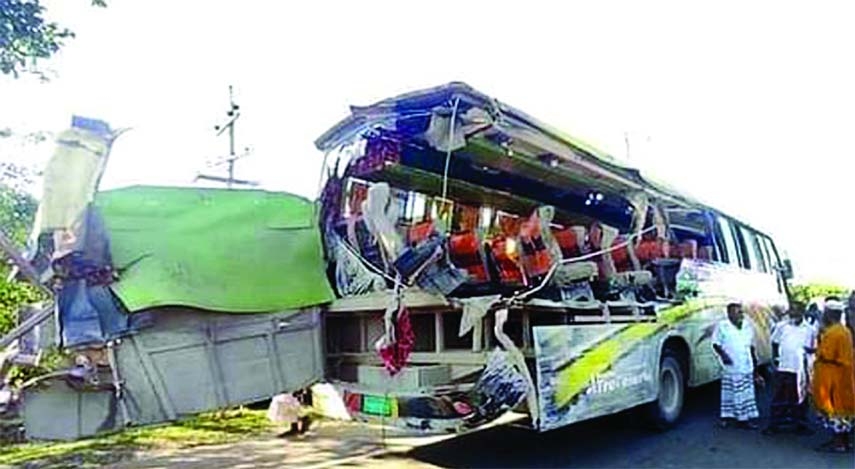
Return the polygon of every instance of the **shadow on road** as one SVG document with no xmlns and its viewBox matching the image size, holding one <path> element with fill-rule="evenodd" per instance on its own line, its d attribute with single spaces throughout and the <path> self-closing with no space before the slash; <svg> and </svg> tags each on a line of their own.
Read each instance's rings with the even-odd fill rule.
<svg viewBox="0 0 855 469">
<path fill-rule="evenodd" d="M 544 433 L 519 428 L 503 427 L 463 436 L 439 444 L 416 448 L 408 456 L 419 461 L 450 468 L 543 467 L 613 467 L 652 468 L 657 467 L 730 468 L 852 468 L 855 464 L 854 456 L 818 453 L 813 448 L 826 437 L 822 432 L 809 438 L 792 435 L 765 436 L 756 431 L 720 429 L 716 426 L 720 386 L 716 383 L 692 390 L 688 393 L 680 424 L 669 431 L 659 432 L 647 426 L 640 408 Z M 768 407 L 768 399 L 764 393 L 758 393 L 761 410 Z"/>
</svg>

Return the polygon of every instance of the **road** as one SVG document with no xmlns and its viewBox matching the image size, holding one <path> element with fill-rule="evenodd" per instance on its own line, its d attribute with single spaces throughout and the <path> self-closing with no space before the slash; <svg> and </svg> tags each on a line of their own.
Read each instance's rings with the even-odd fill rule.
<svg viewBox="0 0 855 469">
<path fill-rule="evenodd" d="M 646 428 L 639 411 L 631 411 L 541 434 L 521 429 L 504 427 L 464 436 L 435 445 L 418 448 L 406 455 L 409 460 L 449 468 L 575 467 L 584 468 L 660 468 L 667 467 L 710 468 L 854 468 L 855 456 L 819 453 L 812 449 L 825 439 L 824 433 L 808 437 L 789 435 L 765 436 L 756 431 L 717 428 L 718 383 L 691 390 L 687 400 L 681 422 L 675 429 L 662 433 Z"/>
<path fill-rule="evenodd" d="M 648 428 L 638 411 L 630 411 L 541 434 L 528 430 L 505 426 L 461 436 L 432 445 L 392 450 L 384 443 L 378 430 L 353 424 L 326 422 L 305 438 L 290 440 L 271 438 L 245 441 L 231 445 L 195 448 L 158 454 L 144 454 L 118 467 L 153 469 L 173 467 L 207 468 L 214 467 L 261 468 L 293 467 L 318 469 L 332 467 L 367 468 L 521 468 L 550 467 L 585 468 L 847 468 L 855 468 L 855 456 L 819 453 L 812 449 L 826 438 L 822 433 L 809 437 L 791 435 L 765 436 L 756 431 L 721 429 L 717 427 L 718 383 L 693 390 L 688 396 L 681 424 L 668 432 L 657 432 Z"/>
</svg>

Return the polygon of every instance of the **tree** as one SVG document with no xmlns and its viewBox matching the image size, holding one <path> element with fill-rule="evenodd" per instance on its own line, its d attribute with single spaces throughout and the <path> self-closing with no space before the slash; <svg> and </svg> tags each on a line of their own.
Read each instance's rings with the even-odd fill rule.
<svg viewBox="0 0 855 469">
<path fill-rule="evenodd" d="M 44 17 L 45 9 L 38 0 L 0 0 L 0 72 L 17 78 L 20 72 L 28 70 L 28 62 L 33 63 L 38 59 L 47 59 L 54 55 L 64 44 L 66 40 L 74 37 L 74 33 L 68 29 L 54 22 L 47 21 Z M 92 0 L 92 6 L 106 7 L 106 0 Z"/>
<path fill-rule="evenodd" d="M 848 294 L 847 288 L 838 285 L 820 284 L 811 284 L 791 285 L 790 290 L 792 300 L 806 305 L 812 300 L 816 298 L 824 298 L 828 296 L 838 296 L 844 301 Z"/>
<path fill-rule="evenodd" d="M 31 183 L 31 172 L 25 168 L 11 163 L 0 162 L 0 227 L 7 236 L 20 246 L 25 244 L 37 207 L 36 199 L 26 192 L 25 187 Z M 39 295 L 36 289 L 29 285 L 14 281 L 6 282 L 10 269 L 4 262 L 0 262 L 0 337 L 15 326 L 18 308 L 23 304 L 39 300 Z M 5 257 L 0 254 L 0 260 Z"/>
<path fill-rule="evenodd" d="M 0 162 L 0 226 L 6 235 L 19 245 L 23 246 L 29 233 L 31 224 L 37 208 L 37 203 L 34 197 L 25 191 L 25 187 L 32 183 L 31 173 L 28 169 L 12 163 Z"/>
</svg>

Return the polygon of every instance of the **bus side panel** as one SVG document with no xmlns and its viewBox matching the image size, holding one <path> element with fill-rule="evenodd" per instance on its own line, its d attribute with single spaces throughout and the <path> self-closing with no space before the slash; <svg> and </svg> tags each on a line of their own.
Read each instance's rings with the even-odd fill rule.
<svg viewBox="0 0 855 469">
<path fill-rule="evenodd" d="M 706 309 L 689 319 L 683 324 L 677 326 L 676 333 L 685 339 L 689 346 L 691 367 L 687 382 L 690 387 L 700 386 L 720 378 L 721 370 L 720 364 L 712 346 L 712 339 L 714 330 L 719 321 L 726 316 L 726 304 L 721 304 L 716 306 Z"/>
<path fill-rule="evenodd" d="M 539 430 L 548 430 L 583 420 L 621 411 L 656 399 L 658 392 L 658 366 L 663 345 L 668 338 L 675 337 L 686 343 L 690 356 L 707 352 L 713 326 L 727 302 L 726 298 L 711 298 L 699 297 L 659 309 L 655 322 L 620 324 L 548 326 L 534 328 L 535 352 L 538 380 L 538 396 L 540 416 Z M 717 375 L 718 370 L 709 365 L 705 372 L 707 376 L 694 378 L 698 380 Z"/>
<path fill-rule="evenodd" d="M 678 275 L 678 289 L 683 294 L 694 294 L 699 298 L 714 302 L 721 301 L 721 306 L 714 314 L 706 316 L 697 316 L 696 330 L 701 332 L 692 347 L 700 352 L 697 356 L 693 355 L 697 373 L 693 373 L 691 384 L 698 385 L 718 378 L 720 374 L 720 366 L 716 356 L 712 352 L 710 341 L 716 323 L 726 318 L 726 303 L 733 301 L 742 303 L 746 318 L 751 324 L 755 334 L 755 345 L 759 360 L 763 363 L 771 361 L 771 350 L 770 335 L 776 320 L 772 306 L 788 307 L 787 297 L 778 284 L 775 274 L 770 274 L 748 270 L 726 264 L 684 260 Z"/>
<path fill-rule="evenodd" d="M 659 346 L 665 331 L 655 323 L 576 325 L 535 327 L 534 332 L 540 417 L 539 430 L 545 431 L 588 419 L 617 412 L 655 399 L 657 395 L 656 367 L 650 365 L 658 363 Z"/>
</svg>

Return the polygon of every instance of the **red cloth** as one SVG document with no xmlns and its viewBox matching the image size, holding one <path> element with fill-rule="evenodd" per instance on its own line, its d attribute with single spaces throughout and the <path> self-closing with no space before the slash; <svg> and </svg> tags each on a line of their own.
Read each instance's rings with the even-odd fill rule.
<svg viewBox="0 0 855 469">
<path fill-rule="evenodd" d="M 395 342 L 380 348 L 379 353 L 385 367 L 389 372 L 391 376 L 397 375 L 406 364 L 408 358 L 414 347 L 415 337 L 408 311 L 402 307 L 398 312 L 394 327 L 395 333 Z"/>
</svg>

